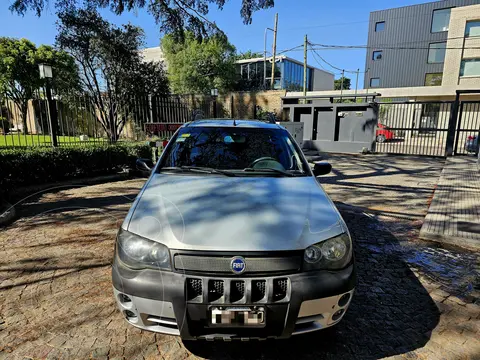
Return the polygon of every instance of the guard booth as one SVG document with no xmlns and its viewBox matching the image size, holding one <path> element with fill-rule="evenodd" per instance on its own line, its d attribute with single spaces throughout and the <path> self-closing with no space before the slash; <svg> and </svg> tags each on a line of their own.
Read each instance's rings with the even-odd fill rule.
<svg viewBox="0 0 480 360">
<path fill-rule="evenodd" d="M 310 149 L 327 152 L 351 153 L 361 151 L 365 148 L 371 151 L 375 151 L 375 136 L 378 113 L 378 106 L 375 101 L 376 97 L 382 94 L 373 93 L 368 95 L 354 96 L 310 96 L 282 97 L 282 107 L 283 117 L 292 122 L 300 122 L 304 124 L 303 139 L 303 149 Z"/>
</svg>

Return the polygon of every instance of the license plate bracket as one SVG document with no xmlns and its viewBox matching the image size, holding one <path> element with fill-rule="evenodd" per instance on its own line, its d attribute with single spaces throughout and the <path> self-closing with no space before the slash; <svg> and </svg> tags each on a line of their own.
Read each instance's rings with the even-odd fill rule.
<svg viewBox="0 0 480 360">
<path fill-rule="evenodd" d="M 209 312 L 210 318 L 209 325 L 215 327 L 265 327 L 265 309 L 262 307 L 258 308 L 248 307 L 211 307 Z"/>
</svg>

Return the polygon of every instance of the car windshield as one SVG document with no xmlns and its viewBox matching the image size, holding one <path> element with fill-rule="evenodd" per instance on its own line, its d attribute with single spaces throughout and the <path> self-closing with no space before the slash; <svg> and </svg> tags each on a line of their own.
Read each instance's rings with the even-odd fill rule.
<svg viewBox="0 0 480 360">
<path fill-rule="evenodd" d="M 217 169 L 218 170 L 237 170 L 247 172 L 262 172 L 274 170 L 278 173 L 284 172 L 300 174 L 306 174 L 305 165 L 296 147 L 290 138 L 288 132 L 283 129 L 230 127 L 186 127 L 180 129 L 177 136 L 173 138 L 162 159 L 160 170 L 167 168 L 184 168 L 188 167 Z"/>
</svg>

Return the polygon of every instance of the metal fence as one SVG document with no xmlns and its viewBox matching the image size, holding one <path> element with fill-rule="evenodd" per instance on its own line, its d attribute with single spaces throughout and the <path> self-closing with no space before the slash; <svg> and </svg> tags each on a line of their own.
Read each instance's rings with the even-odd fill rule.
<svg viewBox="0 0 480 360">
<path fill-rule="evenodd" d="M 476 152 L 480 142 L 480 120 L 479 116 L 480 110 L 480 101 L 462 101 L 460 104 L 455 137 L 455 141 L 454 154 L 458 155 L 463 154 L 463 155 Z"/>
<path fill-rule="evenodd" d="M 30 100 L 25 104 L 20 104 L 11 99 L 0 95 L 0 147 L 47 146 L 52 146 L 55 139 L 55 145 L 61 146 L 82 145 L 133 140 L 139 141 L 155 137 L 169 137 L 173 134 L 173 130 L 165 130 L 154 134 L 147 131 L 145 124 L 150 123 L 185 123 L 193 119 L 214 117 L 213 103 L 210 97 L 183 95 L 171 95 L 163 97 L 131 97 L 113 100 L 107 97 L 95 98 L 85 94 L 57 97 L 49 103 L 42 92 L 37 92 L 35 98 Z"/>
<path fill-rule="evenodd" d="M 448 128 L 452 102 L 426 102 L 397 102 L 379 103 L 378 123 L 376 133 L 376 151 L 383 153 L 438 156 L 444 156 L 447 142 Z"/>
</svg>

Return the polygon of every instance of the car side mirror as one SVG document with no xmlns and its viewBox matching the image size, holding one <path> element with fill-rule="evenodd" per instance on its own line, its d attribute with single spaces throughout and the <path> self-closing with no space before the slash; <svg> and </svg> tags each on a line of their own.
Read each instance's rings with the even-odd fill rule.
<svg viewBox="0 0 480 360">
<path fill-rule="evenodd" d="M 136 166 L 137 170 L 148 172 L 151 172 L 153 168 L 153 163 L 150 159 L 138 158 L 136 161 Z"/>
<path fill-rule="evenodd" d="M 329 162 L 325 161 L 314 162 L 313 174 L 316 176 L 319 176 L 328 174 L 331 172 L 332 168 L 331 164 Z"/>
</svg>

